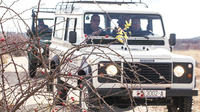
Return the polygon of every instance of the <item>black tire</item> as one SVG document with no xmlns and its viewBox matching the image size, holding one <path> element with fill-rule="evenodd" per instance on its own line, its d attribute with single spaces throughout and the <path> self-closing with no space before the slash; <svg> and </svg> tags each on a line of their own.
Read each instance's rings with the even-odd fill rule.
<svg viewBox="0 0 200 112">
<path fill-rule="evenodd" d="M 92 93 L 92 91 L 88 85 L 86 84 L 85 83 L 81 89 L 79 97 L 79 100 L 80 112 L 83 112 L 85 110 L 91 112 L 98 112 L 100 109 L 100 101 L 99 99 L 93 91 Z"/>
<path fill-rule="evenodd" d="M 36 76 L 37 68 L 37 63 L 33 63 L 29 61 L 28 65 L 28 69 L 29 75 L 32 79 L 33 78 Z"/>
<path fill-rule="evenodd" d="M 168 112 L 180 112 L 177 110 L 177 106 L 175 105 L 167 105 Z"/>
<path fill-rule="evenodd" d="M 190 96 L 188 97 L 179 97 L 173 98 L 173 103 L 171 105 L 167 105 L 168 111 L 169 112 L 192 112 L 192 97 Z"/>
<path fill-rule="evenodd" d="M 69 84 L 66 83 L 59 78 L 57 78 L 57 82 L 56 86 L 58 95 L 58 98 L 56 98 L 56 103 L 57 105 L 61 105 L 63 101 L 64 102 L 66 100 L 67 94 L 69 90 L 71 87 L 70 88 Z"/>
</svg>

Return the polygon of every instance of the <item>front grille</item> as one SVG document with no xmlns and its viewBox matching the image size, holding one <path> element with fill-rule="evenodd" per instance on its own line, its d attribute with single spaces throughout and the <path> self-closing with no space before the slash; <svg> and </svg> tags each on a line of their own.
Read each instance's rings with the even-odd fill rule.
<svg viewBox="0 0 200 112">
<path fill-rule="evenodd" d="M 124 77 L 123 82 L 126 83 L 134 83 L 139 84 L 137 83 L 146 84 L 155 83 L 164 84 L 171 83 L 171 82 L 172 64 L 170 63 L 123 63 L 123 75 Z"/>
</svg>

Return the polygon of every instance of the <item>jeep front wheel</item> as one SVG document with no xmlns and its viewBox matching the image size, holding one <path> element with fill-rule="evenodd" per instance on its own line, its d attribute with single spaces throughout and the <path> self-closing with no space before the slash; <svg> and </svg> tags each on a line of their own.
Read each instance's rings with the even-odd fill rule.
<svg viewBox="0 0 200 112">
<path fill-rule="evenodd" d="M 65 99 L 66 101 L 67 95 L 69 91 L 72 87 L 67 83 L 63 81 L 59 78 L 57 78 L 57 84 L 56 85 L 58 97 L 55 99 L 56 103 L 56 105 L 61 105 L 63 101 L 64 103 Z"/>
<path fill-rule="evenodd" d="M 167 105 L 168 111 L 169 112 L 192 112 L 192 97 L 190 96 L 188 97 L 177 97 L 173 98 L 173 103 L 169 105 Z"/>
<path fill-rule="evenodd" d="M 81 89 L 79 99 L 80 110 L 82 110 L 79 112 L 88 111 L 93 112 L 97 112 L 101 109 L 98 107 L 100 107 L 99 103 L 99 99 L 98 98 L 87 85 L 88 84 L 84 85 Z"/>
</svg>

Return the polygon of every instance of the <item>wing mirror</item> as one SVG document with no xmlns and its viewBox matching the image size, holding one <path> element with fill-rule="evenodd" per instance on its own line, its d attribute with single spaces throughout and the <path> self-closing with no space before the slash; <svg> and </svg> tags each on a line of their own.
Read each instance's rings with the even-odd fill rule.
<svg viewBox="0 0 200 112">
<path fill-rule="evenodd" d="M 176 42 L 176 34 L 172 33 L 171 35 L 170 33 L 169 44 L 171 46 L 175 46 Z"/>
<path fill-rule="evenodd" d="M 76 43 L 77 35 L 75 31 L 70 31 L 69 34 L 69 42 L 72 43 Z"/>
</svg>

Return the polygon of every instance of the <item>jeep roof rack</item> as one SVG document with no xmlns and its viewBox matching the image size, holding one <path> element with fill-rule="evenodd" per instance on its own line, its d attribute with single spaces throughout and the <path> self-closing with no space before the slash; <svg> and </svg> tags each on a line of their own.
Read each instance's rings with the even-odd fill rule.
<svg viewBox="0 0 200 112">
<path fill-rule="evenodd" d="M 104 0 L 106 1 L 102 0 L 67 0 L 67 2 L 74 2 L 87 3 L 95 3 L 93 2 L 102 3 L 118 3 L 116 4 L 121 3 L 144 3 L 140 0 L 136 1 L 132 0 L 117 0 L 119 1 L 115 0 L 106 0 L 108 1 Z"/>
<path fill-rule="evenodd" d="M 39 8 L 39 12 L 42 13 L 55 13 L 55 8 Z M 32 10 L 33 12 L 37 12 L 38 10 L 38 8 L 33 8 Z"/>
<path fill-rule="evenodd" d="M 137 6 L 138 4 L 142 4 L 143 5 L 147 8 L 148 8 L 148 5 L 140 0 L 136 1 L 132 0 L 120 0 L 122 1 L 117 0 L 119 1 L 115 0 L 110 1 L 112 0 L 105 1 L 101 0 L 68 0 L 65 2 L 61 2 L 57 3 L 56 8 L 55 7 L 56 12 L 60 11 L 60 12 L 64 11 L 68 12 L 72 12 L 73 11 L 73 7 L 74 3 L 80 3 L 95 4 L 93 3 L 100 4 L 135 4 Z"/>
<path fill-rule="evenodd" d="M 66 2 L 69 3 L 93 3 L 108 4 L 142 4 L 146 6 L 147 7 L 149 6 L 145 3 L 141 1 L 143 0 L 133 1 L 135 0 L 119 0 L 121 1 L 117 0 L 119 1 L 115 0 L 110 0 L 106 1 L 100 0 L 67 0 L 67 1 L 62 3 L 66 3 Z"/>
</svg>

